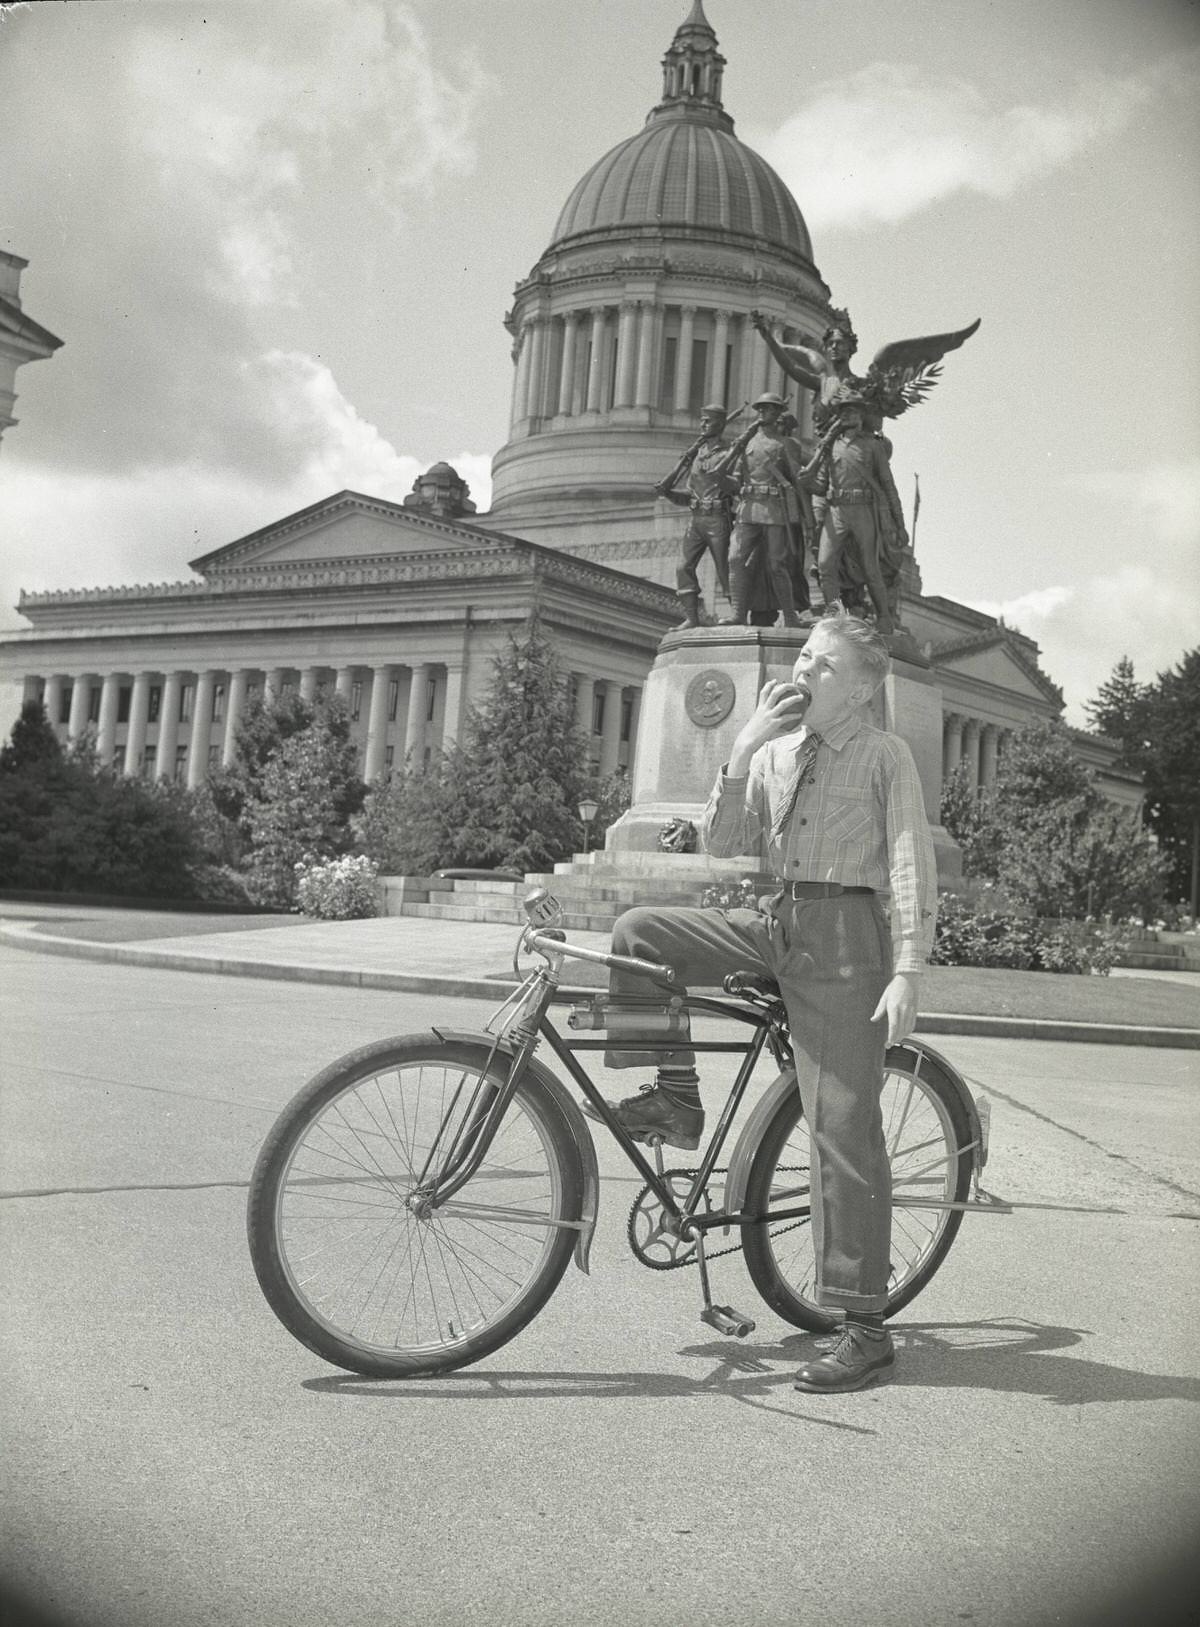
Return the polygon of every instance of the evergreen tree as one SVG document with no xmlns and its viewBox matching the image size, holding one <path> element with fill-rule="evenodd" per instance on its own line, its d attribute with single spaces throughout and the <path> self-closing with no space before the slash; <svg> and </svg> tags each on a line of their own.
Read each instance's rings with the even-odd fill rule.
<svg viewBox="0 0 1200 1627">
<path fill-rule="evenodd" d="M 348 713 L 340 696 L 312 704 L 288 694 L 272 704 L 252 706 L 236 739 L 234 765 L 213 787 L 213 802 L 228 820 L 235 821 L 242 843 L 242 863 L 250 896 L 257 902 L 288 909 L 295 898 L 295 864 L 305 858 L 333 857 L 350 850 L 354 840 L 352 820 L 362 805 L 365 789 L 358 775 Z"/>
<path fill-rule="evenodd" d="M 522 872 L 544 869 L 582 847 L 582 827 L 576 806 L 591 786 L 585 746 L 574 725 L 572 700 L 553 649 L 534 618 L 520 639 L 511 638 L 496 660 L 489 695 L 481 707 L 468 712 L 459 745 L 442 754 L 426 769 L 411 764 L 370 794 L 362 823 L 363 846 L 383 871 L 422 875 L 443 867 L 512 868 Z"/>
<path fill-rule="evenodd" d="M 61 766 L 63 758 L 61 746 L 39 699 L 25 702 L 8 740 L 0 749 L 0 774 L 17 774 L 29 772 L 52 772 Z"/>
<path fill-rule="evenodd" d="M 1146 785 L 1146 816 L 1168 859 L 1174 896 L 1188 903 L 1194 919 L 1200 900 L 1200 675 L 1200 646 L 1184 654 L 1177 667 L 1160 674 L 1145 704 L 1146 736 L 1140 762 Z"/>
<path fill-rule="evenodd" d="M 1124 654 L 1117 663 L 1110 678 L 1100 687 L 1094 699 L 1084 706 L 1093 729 L 1122 746 L 1119 766 L 1140 769 L 1146 744 L 1147 704 L 1151 689 L 1137 681 L 1132 661 Z"/>
</svg>

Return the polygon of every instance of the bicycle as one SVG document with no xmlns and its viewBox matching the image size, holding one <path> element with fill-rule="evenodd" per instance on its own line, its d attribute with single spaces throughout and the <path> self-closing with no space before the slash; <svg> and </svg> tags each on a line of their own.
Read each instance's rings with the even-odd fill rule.
<svg viewBox="0 0 1200 1627">
<path fill-rule="evenodd" d="M 597 1156 L 587 1122 L 567 1088 L 533 1052 L 543 1038 L 644 1180 L 626 1224 L 634 1257 L 652 1269 L 698 1268 L 704 1323 L 722 1333 L 743 1337 L 756 1327 L 752 1317 L 712 1300 L 708 1262 L 740 1248 L 759 1296 L 785 1321 L 814 1333 L 828 1332 L 836 1323 L 812 1298 L 815 1270 L 809 1223 L 809 1147 L 778 986 L 762 973 L 734 972 L 719 995 L 673 993 L 670 968 L 572 945 L 557 925 L 562 910 L 544 889 L 530 893 L 514 960 L 519 985 L 478 1032 L 433 1026 L 429 1032 L 382 1040 L 341 1058 L 319 1073 L 282 1111 L 260 1151 L 250 1184 L 246 1223 L 253 1266 L 269 1305 L 290 1333 L 324 1360 L 368 1377 L 403 1378 L 443 1373 L 479 1360 L 515 1337 L 546 1305 L 572 1259 L 587 1274 L 600 1197 Z M 908 1305 L 940 1269 L 967 1210 L 1011 1212 L 979 1184 L 987 1156 L 989 1113 L 946 1058 L 912 1038 L 887 1051 L 883 1111 L 893 1173 L 893 1257 L 886 1316 Z M 742 1053 L 742 1062 L 696 1169 L 665 1168 L 661 1143 L 651 1143 L 652 1165 L 616 1118 L 575 1053 L 606 1049 L 622 1033 L 637 1033 L 639 1050 L 677 1049 L 694 1013 L 732 1019 L 750 1030 L 742 1040 L 688 1040 L 699 1053 Z M 571 1010 L 567 1027 L 584 1034 L 603 1028 L 606 1038 L 564 1037 L 548 1019 L 567 958 L 631 970 L 651 980 L 652 994 L 633 1002 L 598 993 Z M 780 1069 L 751 1110 L 725 1167 L 717 1164 L 762 1053 Z M 543 962 L 522 977 L 519 959 L 528 951 Z M 737 1240 L 711 1251 L 706 1240 L 718 1231 Z"/>
</svg>

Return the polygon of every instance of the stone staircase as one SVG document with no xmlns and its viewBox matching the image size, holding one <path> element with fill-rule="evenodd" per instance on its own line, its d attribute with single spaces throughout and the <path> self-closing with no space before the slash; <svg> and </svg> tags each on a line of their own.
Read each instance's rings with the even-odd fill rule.
<svg viewBox="0 0 1200 1627">
<path fill-rule="evenodd" d="M 556 866 L 553 873 L 530 873 L 520 882 L 497 879 L 451 879 L 435 877 L 382 877 L 383 913 L 431 919 L 519 924 L 523 897 L 534 887 L 547 887 L 563 906 L 563 925 L 569 930 L 608 931 L 619 915 L 634 905 L 699 905 L 703 891 L 713 880 L 713 862 L 665 855 L 621 855 L 652 863 L 632 869 L 626 864 L 614 865 L 606 854 L 592 854 Z M 744 865 L 723 865 L 736 879 L 746 873 Z"/>
<path fill-rule="evenodd" d="M 1127 950 L 1122 954 L 1117 963 L 1120 967 L 1141 970 L 1187 971 L 1200 975 L 1200 940 L 1195 937 L 1143 929 L 1135 934 Z"/>
</svg>

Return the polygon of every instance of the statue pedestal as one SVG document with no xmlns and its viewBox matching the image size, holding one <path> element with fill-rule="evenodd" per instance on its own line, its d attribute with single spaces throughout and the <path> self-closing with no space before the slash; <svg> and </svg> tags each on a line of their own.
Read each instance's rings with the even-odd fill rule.
<svg viewBox="0 0 1200 1627">
<path fill-rule="evenodd" d="M 711 626 L 666 635 L 643 690 L 630 808 L 608 831 L 604 855 L 592 855 L 589 871 L 716 877 L 756 873 L 759 861 L 749 856 L 719 860 L 700 855 L 675 856 L 658 849 L 659 831 L 673 817 L 699 822 L 718 771 L 727 760 L 733 740 L 754 707 L 764 681 L 789 679 L 797 655 L 810 634 L 804 629 Z M 894 656 L 892 673 L 868 712 L 873 722 L 905 739 L 914 754 L 933 831 L 940 880 L 947 884 L 962 875 L 960 851 L 938 822 L 942 763 L 942 697 L 926 668 Z"/>
</svg>

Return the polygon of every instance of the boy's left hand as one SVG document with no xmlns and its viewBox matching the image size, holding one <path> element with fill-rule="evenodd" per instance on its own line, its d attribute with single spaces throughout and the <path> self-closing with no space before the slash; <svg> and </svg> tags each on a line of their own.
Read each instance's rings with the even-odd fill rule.
<svg viewBox="0 0 1200 1627">
<path fill-rule="evenodd" d="M 913 1030 L 917 1015 L 917 989 L 915 973 L 895 973 L 885 989 L 871 1019 L 875 1023 L 886 1019 L 888 1026 L 886 1045 L 890 1047 L 901 1043 Z"/>
</svg>

